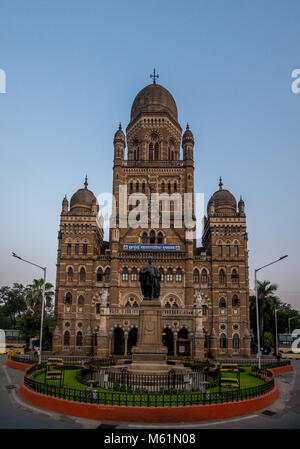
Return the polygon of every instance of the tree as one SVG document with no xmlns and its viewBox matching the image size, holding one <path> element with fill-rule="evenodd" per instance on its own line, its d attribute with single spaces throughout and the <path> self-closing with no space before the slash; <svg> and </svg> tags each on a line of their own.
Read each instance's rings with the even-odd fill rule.
<svg viewBox="0 0 300 449">
<path fill-rule="evenodd" d="M 43 296 L 43 291 L 44 279 L 34 279 L 32 284 L 27 285 L 27 291 L 26 300 L 27 308 L 37 314 L 41 315 Z M 50 313 L 53 306 L 52 299 L 54 295 L 53 286 L 51 283 L 45 283 L 45 309 Z"/>
<path fill-rule="evenodd" d="M 271 346 L 273 343 L 273 337 L 271 333 L 266 331 L 265 333 L 264 331 L 264 338 L 263 336 L 264 345 L 264 349 L 265 349 L 269 350 Z"/>
<path fill-rule="evenodd" d="M 261 344 L 263 347 L 264 339 L 264 332 L 266 325 L 272 318 L 274 322 L 275 309 L 279 307 L 280 303 L 279 298 L 274 294 L 278 288 L 276 284 L 273 284 L 269 281 L 264 281 L 262 282 L 258 281 L 258 300 L 259 316 L 260 320 L 259 325 Z M 252 321 L 255 315 L 256 318 L 256 296 L 250 298 L 250 308 Z M 252 322 L 253 328 L 254 330 L 255 328 L 254 322 Z"/>
<path fill-rule="evenodd" d="M 6 321 L 7 325 L 13 329 L 15 329 L 18 316 L 26 310 L 26 302 L 27 288 L 22 285 L 14 282 L 13 287 L 4 286 L 0 288 L 0 293 L 1 315 L 4 317 L 6 317 L 10 320 L 8 321 L 4 319 L 4 323 Z"/>
<path fill-rule="evenodd" d="M 29 339 L 38 336 L 40 332 L 43 291 L 44 280 L 40 279 L 38 280 L 34 279 L 32 284 L 27 285 L 26 303 L 27 309 L 19 318 L 17 322 L 17 328 L 20 332 L 20 336 L 26 339 L 27 344 L 29 343 Z M 53 286 L 51 283 L 45 283 L 45 305 L 43 325 L 43 347 L 48 347 L 51 342 L 51 334 L 50 330 L 52 325 L 53 306 L 52 299 L 54 295 Z"/>
</svg>

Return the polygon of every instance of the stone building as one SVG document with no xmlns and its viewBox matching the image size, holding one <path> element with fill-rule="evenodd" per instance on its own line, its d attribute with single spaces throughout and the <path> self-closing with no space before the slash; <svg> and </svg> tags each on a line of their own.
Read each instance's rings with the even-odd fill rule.
<svg viewBox="0 0 300 449">
<path fill-rule="evenodd" d="M 150 194 L 183 194 L 188 193 L 192 195 L 191 213 L 194 218 L 194 138 L 188 124 L 184 134 L 179 123 L 176 103 L 168 91 L 155 81 L 140 91 L 133 102 L 130 120 L 125 135 L 120 126 L 114 136 L 113 185 L 112 191 L 116 200 L 116 226 L 110 228 L 109 241 L 104 241 L 102 223 L 96 196 L 88 188 L 87 178 L 84 184 L 72 197 L 69 204 L 67 198 L 63 199 L 58 244 L 55 313 L 56 326 L 53 337 L 53 353 L 71 354 L 94 354 L 101 358 L 113 354 L 129 354 L 137 339 L 139 308 L 142 297 L 139 282 L 139 272 L 150 254 L 161 273 L 161 301 L 163 317 L 162 338 L 170 356 L 189 355 L 201 359 L 208 357 L 250 357 L 248 255 L 245 207 L 242 199 L 237 203 L 235 197 L 224 188 L 220 177 L 219 188 L 209 199 L 203 228 L 202 247 L 197 247 L 196 242 L 184 222 L 178 227 L 177 205 L 172 200 L 169 207 L 170 219 L 168 226 L 163 226 L 160 220 L 155 227 L 151 226 L 150 213 L 137 208 L 136 198 L 146 198 L 150 205 Z M 130 214 L 144 222 L 144 227 L 130 227 Z M 160 201 L 157 211 L 160 218 L 164 207 Z M 127 200 L 132 193 L 136 196 L 131 205 Z M 121 199 L 125 188 L 126 203 Z"/>
</svg>

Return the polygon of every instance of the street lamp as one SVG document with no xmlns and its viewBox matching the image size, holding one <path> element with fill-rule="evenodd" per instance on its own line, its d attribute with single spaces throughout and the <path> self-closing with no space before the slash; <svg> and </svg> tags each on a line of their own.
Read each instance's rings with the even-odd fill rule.
<svg viewBox="0 0 300 449">
<path fill-rule="evenodd" d="M 261 351 L 260 340 L 259 319 L 258 296 L 257 279 L 257 272 L 273 264 L 282 260 L 287 257 L 289 255 L 285 255 L 274 261 L 259 268 L 254 270 L 255 287 L 256 307 L 256 312 L 257 332 L 257 345 L 258 349 L 257 356 L 259 363 L 259 369 L 261 369 L 261 355 L 262 357 Z"/>
<path fill-rule="evenodd" d="M 43 270 L 44 274 L 44 280 L 42 292 L 42 303 L 41 318 L 40 337 L 40 341 L 39 356 L 38 360 L 39 364 L 41 364 L 42 356 L 42 346 L 43 328 L 44 310 L 45 298 L 45 294 L 46 274 L 46 267 L 43 267 L 24 259 L 12 252 L 12 256 L 32 265 L 33 265 Z"/>
<path fill-rule="evenodd" d="M 278 341 L 277 326 L 277 313 L 279 309 L 275 309 L 275 330 L 276 346 L 276 358 L 278 355 Z"/>
</svg>

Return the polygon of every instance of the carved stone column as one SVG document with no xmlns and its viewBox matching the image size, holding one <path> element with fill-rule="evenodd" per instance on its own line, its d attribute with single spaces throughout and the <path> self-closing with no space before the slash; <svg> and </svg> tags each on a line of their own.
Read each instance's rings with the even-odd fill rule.
<svg viewBox="0 0 300 449">
<path fill-rule="evenodd" d="M 177 340 L 178 334 L 179 333 L 175 332 L 173 334 L 174 353 L 174 356 L 177 356 Z"/>
</svg>

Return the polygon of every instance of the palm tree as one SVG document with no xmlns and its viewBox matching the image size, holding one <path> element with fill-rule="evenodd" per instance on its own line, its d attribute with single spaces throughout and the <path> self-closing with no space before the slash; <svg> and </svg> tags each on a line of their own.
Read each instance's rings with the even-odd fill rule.
<svg viewBox="0 0 300 449">
<path fill-rule="evenodd" d="M 259 325 L 261 344 L 263 346 L 264 325 L 267 320 L 273 319 L 275 310 L 280 304 L 280 300 L 275 294 L 278 287 L 276 284 L 273 284 L 269 281 L 264 281 L 262 282 L 258 281 L 258 300 L 259 314 L 260 320 Z M 256 296 L 250 298 L 250 309 L 254 315 L 256 311 Z"/>
<path fill-rule="evenodd" d="M 41 311 L 43 296 L 43 289 L 44 281 L 41 277 L 41 279 L 34 279 L 32 284 L 29 284 L 27 287 L 26 301 L 28 310 L 35 314 L 40 315 Z M 52 283 L 45 283 L 45 308 L 50 310 L 52 307 L 52 298 L 54 294 L 53 287 Z"/>
</svg>

